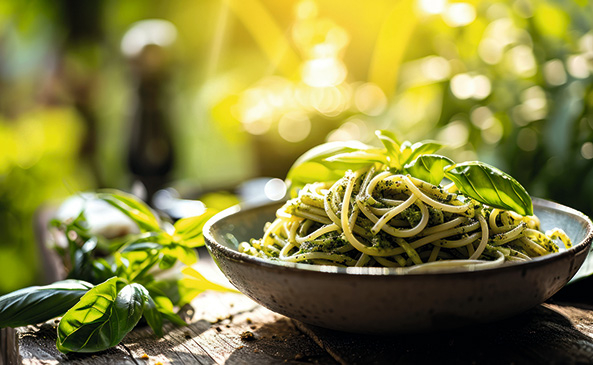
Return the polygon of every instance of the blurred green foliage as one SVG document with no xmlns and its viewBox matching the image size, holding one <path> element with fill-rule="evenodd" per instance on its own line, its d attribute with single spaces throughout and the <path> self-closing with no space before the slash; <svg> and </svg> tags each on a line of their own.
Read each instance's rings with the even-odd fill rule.
<svg viewBox="0 0 593 365">
<path fill-rule="evenodd" d="M 0 145 L 2 149 L 0 156 L 0 229 L 2 233 L 0 240 L 0 292 L 6 292 L 40 280 L 40 263 L 39 250 L 35 243 L 35 229 L 41 228 L 33 225 L 35 213 L 42 204 L 49 204 L 51 200 L 92 186 L 93 176 L 78 163 L 78 153 L 83 135 L 83 130 L 78 116 L 68 109 L 52 108 L 51 109 L 33 110 L 23 114 L 15 120 L 0 119 Z"/>
<path fill-rule="evenodd" d="M 593 215 L 593 4 L 589 1 L 533 0 L 397 0 L 356 1 L 352 0 L 262 0 L 148 1 L 7 0 L 0 2 L 0 144 L 0 254 L 0 293 L 41 280 L 32 227 L 34 212 L 44 202 L 55 201 L 73 192 L 98 187 L 113 187 L 129 190 L 133 181 L 126 162 L 131 116 L 137 109 L 139 64 L 122 50 L 122 39 L 144 19 L 158 18 L 169 21 L 176 29 L 176 39 L 166 50 L 167 79 L 163 86 L 161 103 L 174 140 L 175 162 L 171 183 L 189 192 L 231 187 L 248 178 L 264 175 L 283 177 L 295 158 L 313 145 L 328 140 L 358 139 L 371 142 L 374 129 L 391 129 L 403 140 L 438 139 L 450 147 L 444 152 L 456 161 L 481 159 L 513 175 L 532 195 L 552 199 Z"/>
</svg>

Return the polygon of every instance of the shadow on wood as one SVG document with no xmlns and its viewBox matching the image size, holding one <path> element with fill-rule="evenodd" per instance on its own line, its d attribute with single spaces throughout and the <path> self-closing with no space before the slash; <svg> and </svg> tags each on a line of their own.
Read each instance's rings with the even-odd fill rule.
<svg viewBox="0 0 593 365">
<path fill-rule="evenodd" d="M 403 364 L 468 363 L 485 364 L 526 363 L 530 364 L 553 363 L 593 363 L 593 339 L 581 332 L 580 328 L 590 328 L 593 323 L 593 315 L 588 311 L 548 304 L 544 304 L 516 317 L 492 324 L 466 328 L 458 330 L 425 334 L 386 336 L 355 335 L 328 330 L 294 321 L 297 327 L 309 335 L 338 361 L 344 364 L 375 364 L 392 363 Z"/>
</svg>

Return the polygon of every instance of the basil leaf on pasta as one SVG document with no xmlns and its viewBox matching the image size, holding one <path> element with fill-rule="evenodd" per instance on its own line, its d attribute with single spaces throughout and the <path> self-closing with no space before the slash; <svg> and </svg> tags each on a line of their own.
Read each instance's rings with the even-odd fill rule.
<svg viewBox="0 0 593 365">
<path fill-rule="evenodd" d="M 407 164 L 422 155 L 426 155 L 431 154 L 439 150 L 443 147 L 443 144 L 435 141 L 428 140 L 419 142 L 412 144 L 408 142 L 403 144 L 401 154 L 402 164 Z"/>
<path fill-rule="evenodd" d="M 533 208 L 531 198 L 521 184 L 509 175 L 490 165 L 476 161 L 470 161 L 449 166 L 445 170 L 445 176 L 455 183 L 458 189 L 466 195 L 482 203 L 496 208 L 514 211 L 522 215 L 533 215 Z"/>
<path fill-rule="evenodd" d="M 400 161 L 400 156 L 401 150 L 400 143 L 394 133 L 386 130 L 377 130 L 375 133 L 376 135 L 384 146 L 391 160 L 391 166 L 395 168 L 400 169 L 402 164 Z"/>
<path fill-rule="evenodd" d="M 387 162 L 387 158 L 383 152 L 384 151 L 373 149 L 366 150 L 362 150 L 339 154 L 326 158 L 325 161 L 332 162 L 340 162 L 348 164 L 352 164 L 354 166 L 361 164 L 362 165 L 368 165 L 372 164 L 376 162 L 384 164 L 388 163 Z"/>
<path fill-rule="evenodd" d="M 327 161 L 326 159 L 337 154 L 353 152 L 363 150 L 371 149 L 372 147 L 357 141 L 349 141 L 345 142 L 330 142 L 322 144 L 311 149 L 298 158 L 292 166 L 287 174 L 286 181 L 290 189 L 291 196 L 296 196 L 296 192 L 306 184 L 318 181 L 333 181 L 339 179 L 347 169 L 355 169 L 358 164 L 353 164 L 352 162 L 332 161 Z"/>
<path fill-rule="evenodd" d="M 428 155 L 420 155 L 409 163 L 404 166 L 404 169 L 413 176 L 420 179 L 428 182 L 432 184 L 437 185 L 441 182 L 445 174 L 444 168 L 455 163 L 452 160 L 444 156 L 426 154 Z"/>
</svg>

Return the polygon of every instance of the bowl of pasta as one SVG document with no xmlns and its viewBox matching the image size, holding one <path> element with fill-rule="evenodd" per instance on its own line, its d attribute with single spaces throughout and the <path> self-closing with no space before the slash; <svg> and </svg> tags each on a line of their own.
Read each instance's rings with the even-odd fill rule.
<svg viewBox="0 0 593 365">
<path fill-rule="evenodd" d="M 271 310 L 306 323 L 343 331 L 363 333 L 407 333 L 449 329 L 508 318 L 544 302 L 571 280 L 586 276 L 593 272 L 593 263 L 586 262 L 593 237 L 593 225 L 588 217 L 573 209 L 550 201 L 530 197 L 520 184 L 508 175 L 489 165 L 476 161 L 457 164 L 443 156 L 432 154 L 439 146 L 436 142 L 400 143 L 390 132 L 378 131 L 383 149 L 357 143 L 321 145 L 308 152 L 296 161 L 288 175 L 291 197 L 284 202 L 252 207 L 237 206 L 223 211 L 206 223 L 204 233 L 207 248 L 220 269 L 237 289 Z"/>
</svg>

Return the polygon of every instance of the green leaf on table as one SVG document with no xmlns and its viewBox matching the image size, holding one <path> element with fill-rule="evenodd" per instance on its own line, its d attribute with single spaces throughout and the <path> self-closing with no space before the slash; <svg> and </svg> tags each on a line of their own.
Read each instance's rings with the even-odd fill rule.
<svg viewBox="0 0 593 365">
<path fill-rule="evenodd" d="M 372 147 L 357 141 L 330 142 L 319 145 L 309 150 L 299 157 L 292 166 L 287 174 L 286 181 L 290 189 L 290 195 L 296 198 L 297 191 L 308 183 L 336 181 L 341 178 L 348 169 L 355 169 L 365 164 L 355 164 L 338 161 L 327 161 L 326 159 L 335 155 L 363 150 L 372 149 Z"/>
<path fill-rule="evenodd" d="M 18 290 L 0 297 L 0 328 L 7 327 L 16 327 L 34 324 L 41 323 L 61 315 L 76 304 L 85 293 L 91 289 L 93 285 L 87 282 L 78 280 L 63 280 L 44 286 L 34 286 Z"/>
<path fill-rule="evenodd" d="M 208 208 L 203 214 L 196 216 L 179 219 L 174 225 L 173 241 L 187 247 L 200 247 L 204 245 L 204 240 L 202 236 L 202 230 L 205 224 L 214 215 L 219 211 Z"/>
<path fill-rule="evenodd" d="M 144 304 L 143 311 L 143 315 L 146 321 L 153 331 L 158 337 L 162 337 L 164 335 L 163 330 L 163 322 L 161 313 L 159 312 L 155 302 L 148 293 Z"/>
<path fill-rule="evenodd" d="M 104 350 L 119 344 L 126 334 L 134 328 L 142 316 L 144 304 L 146 300 L 147 292 L 145 288 L 138 284 L 130 284 L 126 285 L 124 281 L 118 278 L 114 277 L 96 286 L 85 294 L 62 318 L 57 329 L 57 349 L 63 353 L 76 352 L 95 352 Z"/>
<path fill-rule="evenodd" d="M 470 161 L 449 166 L 445 170 L 445 177 L 453 181 L 459 190 L 464 194 L 482 203 L 490 206 L 496 208 L 514 211 L 522 215 L 533 215 L 533 208 L 531 198 L 522 185 L 509 175 L 494 167 L 484 163 L 476 161 Z"/>
<path fill-rule="evenodd" d="M 166 319 L 172 323 L 180 326 L 184 326 L 188 324 L 174 312 L 174 305 L 170 298 L 159 288 L 157 282 L 153 282 L 146 285 L 150 296 L 153 300 L 158 311 L 161 314 L 162 318 Z"/>
<path fill-rule="evenodd" d="M 238 292 L 235 289 L 229 288 L 212 282 L 206 278 L 198 271 L 191 267 L 186 267 L 181 270 L 185 277 L 178 281 L 178 285 L 180 298 L 178 305 L 183 305 L 190 302 L 199 294 L 207 290 Z"/>
<path fill-rule="evenodd" d="M 103 200 L 119 210 L 134 221 L 139 227 L 142 232 L 150 231 L 159 231 L 160 229 L 159 221 L 147 205 L 136 197 L 130 194 L 115 190 L 108 189 L 97 193 L 97 197 Z"/>
<path fill-rule="evenodd" d="M 444 156 L 428 154 L 424 155 L 420 155 L 403 167 L 412 176 L 430 183 L 437 186 L 442 180 L 445 173 L 444 168 L 455 163 L 452 160 Z"/>
</svg>

